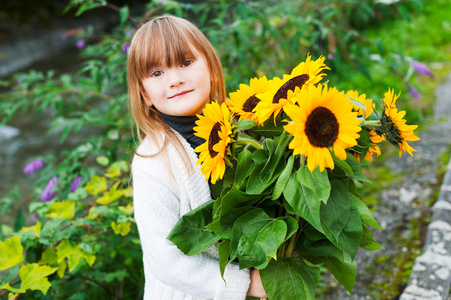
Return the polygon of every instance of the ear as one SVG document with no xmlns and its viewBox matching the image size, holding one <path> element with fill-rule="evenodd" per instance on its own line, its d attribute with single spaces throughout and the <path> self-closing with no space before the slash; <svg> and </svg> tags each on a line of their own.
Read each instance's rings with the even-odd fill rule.
<svg viewBox="0 0 451 300">
<path fill-rule="evenodd" d="M 150 107 L 153 106 L 151 99 L 149 98 L 147 92 L 145 90 L 141 89 L 140 90 L 141 95 L 144 100 L 145 104 Z"/>
</svg>

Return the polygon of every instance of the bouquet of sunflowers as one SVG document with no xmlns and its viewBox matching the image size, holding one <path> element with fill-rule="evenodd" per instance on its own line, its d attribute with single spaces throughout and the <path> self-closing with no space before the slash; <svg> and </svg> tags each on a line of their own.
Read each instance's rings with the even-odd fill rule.
<svg viewBox="0 0 451 300">
<path fill-rule="evenodd" d="M 211 182 L 212 200 L 184 215 L 167 237 L 187 255 L 194 255 L 205 250 L 217 241 L 221 273 L 230 261 L 238 261 L 240 268 L 259 268 L 263 285 L 270 300 L 287 299 L 313 299 L 320 276 L 320 266 L 326 266 L 336 279 L 351 293 L 357 270 L 355 256 L 359 246 L 370 251 L 382 248 L 367 227 L 381 228 L 359 195 L 357 185 L 369 183 L 360 169 L 381 153 L 378 144 L 386 140 L 397 147 L 400 155 L 404 151 L 411 155 L 414 150 L 407 142 L 418 140 L 413 131 L 418 126 L 406 124 L 405 113 L 396 108 L 397 95 L 390 88 L 381 102 L 381 112 L 377 112 L 372 100 L 352 89 L 345 93 L 320 82 L 327 67 L 322 56 L 314 61 L 308 56 L 306 60 L 295 67 L 289 75 L 269 80 L 265 77 L 251 79 L 249 85 L 241 84 L 239 90 L 230 94 L 227 104 L 208 103 L 194 128 L 196 135 L 207 141 L 197 148 L 201 170 Z"/>
</svg>

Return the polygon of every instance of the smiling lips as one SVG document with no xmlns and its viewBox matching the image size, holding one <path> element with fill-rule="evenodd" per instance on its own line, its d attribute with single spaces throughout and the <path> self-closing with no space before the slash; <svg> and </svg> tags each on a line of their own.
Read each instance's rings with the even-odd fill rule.
<svg viewBox="0 0 451 300">
<path fill-rule="evenodd" d="M 194 90 L 187 90 L 183 91 L 172 96 L 168 97 L 168 99 L 172 99 L 173 98 L 184 95 L 193 91 Z"/>
</svg>

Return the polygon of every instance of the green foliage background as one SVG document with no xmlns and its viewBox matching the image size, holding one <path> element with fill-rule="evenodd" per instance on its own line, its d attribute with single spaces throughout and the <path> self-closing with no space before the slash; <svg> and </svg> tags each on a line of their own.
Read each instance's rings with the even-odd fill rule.
<svg viewBox="0 0 451 300">
<path fill-rule="evenodd" d="M 328 56 L 326 63 L 332 70 L 329 77 L 339 89 L 354 89 L 378 100 L 389 87 L 402 92 L 400 107 L 408 110 L 408 124 L 427 124 L 433 101 L 433 81 L 409 71 L 409 61 L 413 59 L 426 63 L 450 61 L 451 24 L 446 12 L 451 10 L 451 4 L 445 0 L 400 0 L 385 4 L 370 0 L 363 1 L 353 0 L 340 1 L 324 0 L 314 2 L 269 0 L 263 1 L 203 1 L 184 3 L 177 1 L 150 1 L 142 16 L 130 16 L 128 6 L 116 7 L 99 0 L 72 0 L 68 12 L 77 15 L 91 9 L 101 10 L 114 9 L 119 14 L 120 24 L 108 33 L 95 33 L 89 27 L 82 30 L 79 37 L 92 41 L 81 53 L 84 61 L 77 73 L 58 75 L 33 71 L 18 74 L 0 83 L 5 92 L 1 95 L 0 114 L 3 125 L 27 111 L 34 111 L 38 114 L 48 110 L 52 110 L 51 131 L 61 131 L 60 143 L 87 129 L 97 132 L 72 149 L 54 157 L 43 157 L 45 165 L 33 186 L 33 195 L 18 195 L 14 190 L 0 200 L 0 214 L 6 214 L 17 198 L 32 197 L 28 210 L 38 216 L 39 224 L 24 228 L 24 220 L 19 217 L 13 227 L 3 224 L 0 231 L 0 249 L 23 249 L 22 256 L 18 255 L 21 251 L 0 251 L 0 297 L 11 298 L 18 292 L 19 298 L 80 299 L 102 298 L 132 299 L 142 297 L 143 279 L 140 244 L 131 208 L 132 200 L 129 187 L 129 160 L 135 145 L 132 136 L 125 81 L 126 73 L 125 66 L 126 56 L 121 49 L 131 38 L 128 32 L 134 28 L 136 19 L 143 22 L 154 16 L 167 13 L 192 19 L 210 39 L 220 54 L 225 71 L 228 92 L 234 91 L 240 83 L 247 83 L 251 77 L 265 75 L 269 77 L 286 72 L 305 59 L 307 52 L 316 58 L 322 55 Z M 52 176 L 58 176 L 57 196 L 52 200 L 41 204 L 39 199 L 45 185 Z M 422 101 L 412 100 L 407 91 L 407 83 L 413 84 L 423 95 Z M 78 189 L 69 194 L 70 183 L 77 175 L 84 178 Z"/>
</svg>

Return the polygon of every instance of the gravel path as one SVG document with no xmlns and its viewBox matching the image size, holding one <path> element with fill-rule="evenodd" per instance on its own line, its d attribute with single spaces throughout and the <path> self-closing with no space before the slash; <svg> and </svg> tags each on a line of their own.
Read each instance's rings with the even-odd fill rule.
<svg viewBox="0 0 451 300">
<path fill-rule="evenodd" d="M 451 73 L 447 82 L 438 86 L 436 93 L 437 98 L 434 107 L 434 119 L 431 125 L 419 134 L 421 140 L 410 144 L 417 150 L 413 157 L 404 154 L 401 158 L 396 157 L 386 160 L 385 165 L 393 178 L 392 183 L 383 187 L 379 196 L 378 210 L 374 215 L 379 224 L 386 229 L 374 232 L 373 237 L 385 248 L 372 252 L 360 249 L 356 257 L 358 272 L 352 296 L 338 284 L 324 295 L 323 299 L 350 299 L 355 300 L 378 299 L 393 299 L 385 297 L 387 289 L 395 289 L 392 295 L 397 295 L 404 290 L 401 300 L 431 300 L 448 299 L 451 276 L 451 162 L 449 163 L 442 186 L 438 186 L 439 180 L 437 173 L 440 166 L 437 158 L 450 148 L 451 142 Z M 412 270 L 407 288 L 403 283 L 407 274 Z M 429 201 L 432 199 L 437 201 L 431 209 Z M 413 264 L 411 259 L 413 255 L 418 256 Z M 334 285 L 333 277 L 330 282 Z M 436 194 L 440 190 L 438 198 Z"/>
</svg>

